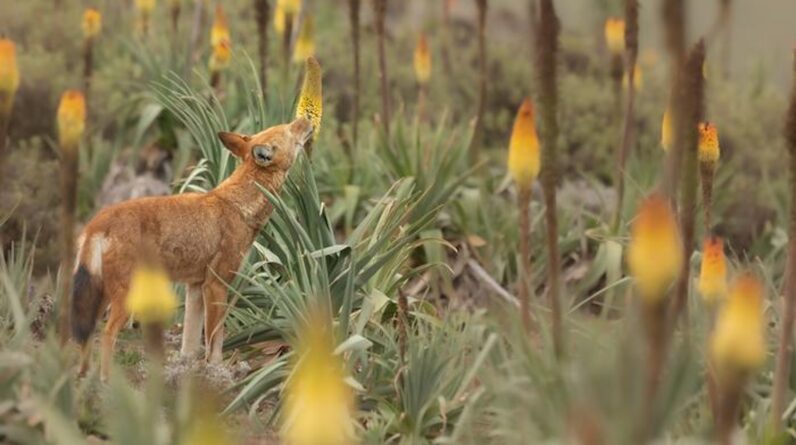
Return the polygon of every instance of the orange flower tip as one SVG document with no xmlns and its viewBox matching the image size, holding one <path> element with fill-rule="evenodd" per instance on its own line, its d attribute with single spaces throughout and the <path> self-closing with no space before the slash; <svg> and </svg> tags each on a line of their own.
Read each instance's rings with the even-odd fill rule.
<svg viewBox="0 0 796 445">
<path fill-rule="evenodd" d="M 85 128 L 86 108 L 85 99 L 83 93 L 78 90 L 68 90 L 62 94 L 57 113 L 57 121 L 60 146 L 67 151 L 75 149 L 79 146 Z"/>
<path fill-rule="evenodd" d="M 220 2 L 216 6 L 213 25 L 211 29 L 211 46 L 214 47 L 220 44 L 221 41 L 225 40 L 229 41 L 231 40 L 226 16 Z"/>
<path fill-rule="evenodd" d="M 4 38 L 0 38 L 0 114 L 4 115 L 8 115 L 11 111 L 14 96 L 19 87 L 20 81 L 20 76 L 17 64 L 16 49 L 14 42 L 9 39 Z"/>
<path fill-rule="evenodd" d="M 679 275 L 684 259 L 681 240 L 676 219 L 667 201 L 662 195 L 653 194 L 643 201 L 631 228 L 631 241 L 628 247 L 627 260 L 630 271 L 635 280 L 637 289 L 645 304 L 652 306 L 659 304 L 665 297 L 667 289 Z"/>
<path fill-rule="evenodd" d="M 625 50 L 625 21 L 619 18 L 611 17 L 606 20 L 604 29 L 606 45 L 611 53 L 614 55 L 621 55 Z"/>
<path fill-rule="evenodd" d="M 521 104 L 516 116 L 509 145 L 509 151 L 507 163 L 508 170 L 512 178 L 520 189 L 530 189 L 540 170 L 540 153 L 538 136 L 536 131 L 533 105 L 530 99 L 526 97 Z"/>
<path fill-rule="evenodd" d="M 720 149 L 718 131 L 716 126 L 709 122 L 699 124 L 699 147 L 698 156 L 700 162 L 714 164 L 719 160 L 720 154 Z"/>
<path fill-rule="evenodd" d="M 709 237 L 704 240 L 702 260 L 698 282 L 698 289 L 705 303 L 711 306 L 724 299 L 727 292 L 727 268 L 722 239 L 718 237 Z"/>
<path fill-rule="evenodd" d="M 670 110 L 667 109 L 664 113 L 662 121 L 661 130 L 661 146 L 665 152 L 668 152 L 672 144 L 673 138 L 673 129 L 671 119 L 671 115 Z"/>
<path fill-rule="evenodd" d="M 421 32 L 419 36 L 414 55 L 414 66 L 416 78 L 419 84 L 423 85 L 427 84 L 431 76 L 431 56 L 426 35 Z"/>
<path fill-rule="evenodd" d="M 100 12 L 94 8 L 87 8 L 84 12 L 82 23 L 82 30 L 85 38 L 90 39 L 95 38 L 99 33 L 101 29 L 102 17 Z"/>
</svg>

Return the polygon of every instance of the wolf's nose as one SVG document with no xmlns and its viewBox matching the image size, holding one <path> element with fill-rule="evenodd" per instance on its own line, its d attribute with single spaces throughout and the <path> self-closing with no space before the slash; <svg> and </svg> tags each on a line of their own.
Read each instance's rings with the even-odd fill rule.
<svg viewBox="0 0 796 445">
<path fill-rule="evenodd" d="M 273 149 L 269 146 L 264 146 L 260 145 L 255 147 L 253 151 L 254 156 L 256 161 L 263 163 L 267 163 L 272 161 L 273 155 Z"/>
</svg>

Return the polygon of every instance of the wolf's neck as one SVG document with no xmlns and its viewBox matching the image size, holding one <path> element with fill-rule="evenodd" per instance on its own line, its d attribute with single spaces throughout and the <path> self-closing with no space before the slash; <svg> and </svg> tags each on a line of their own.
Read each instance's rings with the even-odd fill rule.
<svg viewBox="0 0 796 445">
<path fill-rule="evenodd" d="M 286 176 L 285 172 L 275 171 L 267 173 L 259 172 L 247 165 L 242 165 L 230 177 L 225 180 L 216 188 L 210 192 L 226 201 L 238 210 L 248 225 L 255 230 L 259 230 L 267 221 L 273 209 L 272 205 L 260 187 L 275 195 L 280 192 Z"/>
</svg>

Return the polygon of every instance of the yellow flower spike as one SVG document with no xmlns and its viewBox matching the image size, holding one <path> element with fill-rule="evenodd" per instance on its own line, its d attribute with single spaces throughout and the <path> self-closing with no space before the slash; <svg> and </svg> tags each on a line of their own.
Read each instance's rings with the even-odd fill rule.
<svg viewBox="0 0 796 445">
<path fill-rule="evenodd" d="M 224 70 L 229 66 L 231 58 L 231 43 L 227 40 L 223 40 L 213 46 L 213 50 L 209 62 L 209 68 L 211 72 L 218 72 Z"/>
<path fill-rule="evenodd" d="M 720 154 L 720 150 L 718 132 L 716 126 L 708 122 L 699 124 L 699 143 L 698 158 L 701 163 L 709 163 L 714 164 L 719 160 Z"/>
<path fill-rule="evenodd" d="M 727 289 L 727 278 L 726 261 L 723 246 L 723 239 L 716 237 L 712 237 L 704 239 L 702 260 L 698 285 L 698 289 L 705 303 L 712 306 L 726 297 Z"/>
<path fill-rule="evenodd" d="M 10 39 L 0 38 L 0 114 L 6 115 L 10 113 L 14 96 L 19 87 L 20 77 L 16 57 L 16 50 L 15 45 Z"/>
<path fill-rule="evenodd" d="M 663 116 L 661 128 L 661 147 L 663 148 L 664 152 L 668 152 L 672 144 L 673 140 L 673 129 L 671 119 L 671 113 L 668 107 Z"/>
<path fill-rule="evenodd" d="M 640 65 L 636 64 L 634 71 L 634 77 L 633 75 L 634 83 L 634 89 L 637 91 L 641 91 L 643 87 L 644 83 L 643 73 Z M 623 74 L 622 85 L 625 90 L 629 88 L 628 75 L 627 71 Z"/>
<path fill-rule="evenodd" d="M 284 10 L 278 2 L 274 11 L 274 28 L 277 34 L 281 36 L 285 33 L 285 25 L 286 19 Z"/>
<path fill-rule="evenodd" d="M 334 354 L 333 338 L 329 321 L 317 316 L 310 316 L 314 320 L 309 323 L 296 352 L 297 361 L 291 375 L 286 383 L 285 412 L 282 434 L 283 443 L 287 445 L 352 445 L 356 443 L 353 431 L 354 397 L 349 387 L 345 382 L 344 367 L 340 357 Z"/>
<path fill-rule="evenodd" d="M 619 18 L 608 18 L 605 23 L 604 30 L 606 44 L 610 52 L 614 55 L 621 55 L 625 50 L 625 21 Z"/>
<path fill-rule="evenodd" d="M 534 109 L 531 99 L 527 98 L 522 102 L 515 119 L 509 146 L 508 163 L 507 167 L 513 179 L 521 189 L 530 189 L 540 170 L 540 153 L 539 142 L 535 126 Z"/>
<path fill-rule="evenodd" d="M 421 32 L 414 52 L 414 68 L 417 81 L 420 85 L 425 85 L 429 82 L 431 75 L 431 64 L 432 62 L 426 34 Z"/>
<path fill-rule="evenodd" d="M 277 4 L 277 8 L 282 10 L 285 16 L 291 15 L 294 17 L 300 13 L 301 9 L 301 0 L 278 0 Z"/>
<path fill-rule="evenodd" d="M 308 14 L 303 19 L 294 48 L 293 59 L 294 63 L 304 63 L 306 59 L 315 55 L 314 28 L 314 18 Z"/>
<path fill-rule="evenodd" d="M 223 41 L 231 42 L 227 19 L 221 4 L 219 2 L 216 6 L 213 24 L 211 30 L 211 47 L 215 48 Z"/>
<path fill-rule="evenodd" d="M 147 264 L 141 264 L 132 273 L 130 288 L 125 304 L 126 310 L 135 318 L 143 323 L 148 324 L 166 323 L 172 318 L 177 306 L 177 299 L 174 293 L 168 276 L 163 270 Z"/>
<path fill-rule="evenodd" d="M 84 12 L 82 22 L 82 29 L 85 39 L 93 39 L 98 35 L 101 29 L 102 19 L 101 13 L 96 8 L 87 8 Z"/>
<path fill-rule="evenodd" d="M 154 9 L 156 4 L 156 0 L 136 0 L 136 7 L 140 13 L 147 15 L 151 15 Z"/>
<path fill-rule="evenodd" d="M 68 90 L 62 95 L 57 112 L 57 125 L 60 145 L 62 149 L 69 150 L 74 150 L 78 148 L 85 129 L 86 109 L 85 99 L 83 93 L 78 90 Z"/>
<path fill-rule="evenodd" d="M 321 124 L 323 110 L 322 89 L 322 68 L 315 57 L 308 57 L 305 63 L 305 72 L 296 111 L 296 117 L 304 117 L 311 121 L 314 130 L 313 139 L 317 137 Z"/>
<path fill-rule="evenodd" d="M 764 319 L 762 307 L 763 301 L 763 286 L 757 278 L 749 272 L 736 279 L 725 304 L 719 312 L 715 328 L 711 336 L 710 343 L 711 356 L 720 376 L 754 371 L 764 363 L 766 356 L 766 348 L 764 336 Z"/>
<path fill-rule="evenodd" d="M 634 221 L 631 230 L 631 240 L 628 247 L 627 258 L 631 275 L 635 278 L 636 286 L 644 302 L 649 305 L 656 305 L 663 300 L 670 285 L 679 275 L 684 259 L 683 248 L 676 220 L 666 198 L 657 194 L 653 194 L 644 200 Z"/>
</svg>

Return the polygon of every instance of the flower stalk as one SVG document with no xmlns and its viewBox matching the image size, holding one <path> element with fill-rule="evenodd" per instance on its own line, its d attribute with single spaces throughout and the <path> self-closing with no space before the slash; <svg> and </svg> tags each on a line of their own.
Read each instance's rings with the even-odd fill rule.
<svg viewBox="0 0 796 445">
<path fill-rule="evenodd" d="M 535 126 L 533 105 L 530 99 L 526 98 L 521 105 L 516 117 L 509 146 L 508 163 L 508 170 L 517 187 L 518 193 L 519 226 L 520 234 L 520 257 L 518 275 L 518 287 L 520 299 L 520 308 L 523 325 L 527 333 L 531 332 L 532 324 L 530 308 L 531 282 L 531 261 L 530 238 L 531 234 L 530 213 L 530 206 L 532 195 L 532 186 L 540 171 L 540 155 L 539 142 Z"/>
<path fill-rule="evenodd" d="M 560 31 L 560 25 L 552 0 L 540 0 L 539 23 L 537 29 L 537 63 L 538 101 L 540 112 L 540 139 L 542 144 L 541 163 L 543 167 L 541 177 L 545 206 L 545 214 L 548 261 L 548 293 L 552 316 L 552 328 L 554 349 L 557 356 L 562 357 L 564 353 L 564 344 L 561 307 L 559 299 L 560 279 L 560 259 L 558 241 L 558 228 L 556 194 L 556 188 L 558 180 L 557 145 L 559 130 L 557 118 L 558 108 L 558 83 L 557 76 L 558 38 Z"/>
<path fill-rule="evenodd" d="M 61 299 L 59 326 L 59 337 L 62 345 L 66 344 L 70 337 L 71 279 L 68 278 L 73 270 L 74 256 L 74 239 L 77 192 L 79 149 L 85 128 L 86 112 L 85 98 L 82 92 L 75 90 L 69 90 L 62 94 L 57 113 L 58 138 L 61 151 L 61 164 L 60 175 L 62 199 L 61 208 L 61 274 L 62 278 L 60 291 Z"/>
<path fill-rule="evenodd" d="M 611 59 L 610 66 L 610 76 L 613 82 L 616 113 L 616 117 L 618 120 L 621 112 L 622 81 L 625 70 L 623 63 L 623 56 L 626 51 L 626 41 L 628 36 L 625 20 L 611 17 L 606 20 L 604 27 L 606 45 L 609 51 Z M 637 25 L 636 27 L 636 43 L 637 41 Z M 637 20 L 637 7 L 636 5 L 636 22 Z M 629 12 L 626 5 L 626 14 Z"/>
<path fill-rule="evenodd" d="M 353 145 L 356 149 L 358 138 L 358 128 L 360 109 L 361 79 L 360 29 L 360 0 L 349 0 L 349 16 L 353 54 L 353 86 L 352 113 L 351 120 Z"/>
<path fill-rule="evenodd" d="M 375 25 L 377 37 L 378 60 L 381 100 L 381 117 L 384 132 L 386 137 L 389 137 L 390 131 L 390 96 L 385 43 L 386 37 L 385 35 L 387 0 L 373 0 L 375 20 Z"/>
<path fill-rule="evenodd" d="M 314 25 L 314 20 L 311 14 L 305 13 L 300 26 L 295 46 L 293 52 L 293 62 L 299 64 L 303 64 L 307 58 L 315 56 Z"/>
<path fill-rule="evenodd" d="M 317 137 L 321 126 L 323 112 L 322 69 L 318 61 L 313 57 L 308 57 L 305 62 L 305 70 L 296 110 L 296 118 L 306 118 L 312 123 L 313 129 L 313 135 L 305 149 L 309 158 L 312 154 L 313 144 Z"/>
<path fill-rule="evenodd" d="M 625 63 L 627 74 L 628 91 L 620 140 L 619 148 L 617 154 L 618 166 L 616 174 L 617 194 L 617 202 L 614 215 L 613 228 L 614 234 L 618 231 L 621 221 L 625 190 L 625 168 L 630 149 L 635 111 L 634 107 L 635 99 L 638 50 L 638 7 L 638 0 L 625 0 L 625 21 L 619 21 L 622 25 L 617 24 L 609 26 L 606 22 L 606 38 L 612 51 L 621 49 L 625 54 Z M 621 39 L 613 35 L 621 29 L 623 35 Z M 621 60 L 621 51 L 617 55 Z M 621 44 L 613 40 L 620 40 Z"/>
<path fill-rule="evenodd" d="M 212 53 L 209 61 L 210 79 L 210 85 L 217 93 L 220 89 L 221 79 L 221 73 L 228 68 L 231 58 L 231 40 L 228 26 L 226 16 L 220 3 L 216 6 L 214 20 L 211 30 L 211 41 Z"/>
<path fill-rule="evenodd" d="M 150 26 L 151 17 L 154 10 L 156 4 L 156 0 L 136 0 L 136 6 L 138 13 L 138 27 L 142 35 L 147 36 L 149 32 Z"/>
<path fill-rule="evenodd" d="M 793 71 L 794 75 L 789 107 L 787 113 L 785 131 L 785 137 L 790 159 L 790 211 L 788 255 L 785 278 L 785 290 L 783 310 L 783 316 L 777 351 L 774 379 L 774 385 L 772 391 L 772 403 L 770 423 L 773 431 L 777 433 L 782 431 L 782 416 L 784 412 L 786 397 L 789 390 L 789 382 L 791 358 L 793 353 L 792 339 L 794 326 L 796 295 L 796 51 L 794 51 Z"/>
<path fill-rule="evenodd" d="M 84 37 L 83 50 L 83 60 L 84 64 L 83 77 L 83 90 L 87 100 L 89 96 L 92 76 L 93 72 L 93 52 L 94 42 L 101 29 L 101 22 L 102 18 L 100 13 L 97 9 L 89 8 L 84 11 L 82 23 L 82 28 Z"/>
<path fill-rule="evenodd" d="M 269 0 L 254 0 L 254 4 L 258 41 L 259 71 L 259 76 L 262 98 L 264 104 L 267 100 L 267 82 L 268 78 L 267 74 L 268 54 L 268 27 L 270 11 L 270 7 Z"/>
<path fill-rule="evenodd" d="M 470 160 L 472 165 L 477 161 L 478 155 L 477 150 L 482 141 L 483 125 L 483 120 L 486 108 L 488 75 L 487 68 L 486 31 L 487 5 L 487 0 L 476 0 L 477 10 L 478 54 L 479 72 L 478 95 L 478 102 L 475 121 L 475 126 L 469 149 Z"/>
</svg>

